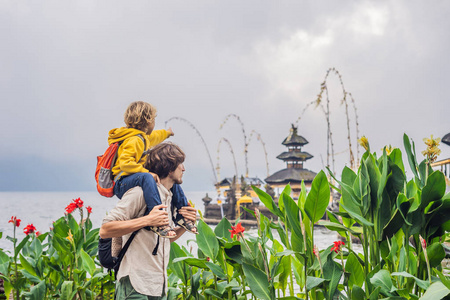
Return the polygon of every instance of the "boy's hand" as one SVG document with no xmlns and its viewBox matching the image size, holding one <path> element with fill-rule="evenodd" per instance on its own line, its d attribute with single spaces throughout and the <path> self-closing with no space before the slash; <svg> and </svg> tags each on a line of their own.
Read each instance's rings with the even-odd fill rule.
<svg viewBox="0 0 450 300">
<path fill-rule="evenodd" d="M 174 133 L 171 127 L 168 127 L 170 128 L 166 130 L 169 132 L 169 136 L 174 136 Z"/>
<path fill-rule="evenodd" d="M 149 172 L 152 176 L 154 179 L 156 183 L 160 183 L 160 180 L 158 175 L 154 173 L 150 172 Z"/>
</svg>

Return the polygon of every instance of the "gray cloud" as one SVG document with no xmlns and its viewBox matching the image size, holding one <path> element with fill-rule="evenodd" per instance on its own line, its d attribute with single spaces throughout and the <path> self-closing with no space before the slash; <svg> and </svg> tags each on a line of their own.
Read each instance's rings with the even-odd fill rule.
<svg viewBox="0 0 450 300">
<path fill-rule="evenodd" d="M 207 143 L 215 168 L 219 138 L 230 139 L 240 172 L 244 172 L 243 137 L 239 123 L 233 117 L 219 130 L 227 114 L 237 114 L 244 124 L 247 135 L 255 129 L 265 142 L 271 173 L 284 167 L 275 157 L 284 150 L 281 142 L 309 102 L 315 100 L 326 72 L 331 67 L 336 67 L 342 75 L 346 90 L 352 93 L 358 109 L 360 135 L 368 136 L 374 151 L 388 144 L 402 148 L 402 136 L 405 131 L 415 140 L 418 152 L 424 149 L 422 139 L 432 134 L 443 137 L 450 130 L 448 99 L 449 40 L 447 36 L 449 4 L 443 1 L 431 5 L 418 1 L 374 2 L 370 1 L 349 2 L 323 1 L 311 3 L 292 1 L 275 2 L 267 1 L 208 1 L 186 2 L 136 1 L 131 4 L 118 1 L 79 1 L 72 3 L 49 1 L 44 3 L 5 1 L 0 4 L 0 80 L 2 105 L 0 123 L 3 129 L 0 138 L 4 143 L 0 150 L 2 165 L 10 175 L 0 189 L 53 189 L 52 183 L 23 184 L 23 170 L 28 170 L 28 181 L 52 173 L 70 159 L 68 184 L 60 183 L 64 188 L 91 189 L 96 155 L 104 151 L 108 129 L 122 126 L 122 114 L 129 102 L 140 99 L 156 104 L 158 110 L 157 127 L 162 128 L 167 120 L 175 116 L 185 118 L 195 125 Z M 172 139 L 184 148 L 188 155 L 185 189 L 211 189 L 214 178 L 206 152 L 194 130 L 182 122 L 174 120 L 169 123 L 177 135 Z M 299 121 L 299 131 L 310 143 L 303 148 L 315 157 L 306 163 L 307 168 L 318 171 L 326 164 L 326 123 L 322 111 L 311 106 Z M 344 107 L 339 105 L 342 94 L 337 76 L 330 75 L 328 81 L 330 91 L 331 117 L 338 170 L 348 162 L 348 146 Z M 266 176 L 265 158 L 262 144 L 254 138 L 248 149 L 250 175 Z M 220 149 L 221 177 L 232 175 L 234 171 L 231 153 L 223 143 Z M 450 156 L 450 147 L 443 145 L 441 159 Z M 352 143 L 356 145 L 356 131 L 352 124 Z M 27 169 L 31 160 L 36 164 Z"/>
</svg>

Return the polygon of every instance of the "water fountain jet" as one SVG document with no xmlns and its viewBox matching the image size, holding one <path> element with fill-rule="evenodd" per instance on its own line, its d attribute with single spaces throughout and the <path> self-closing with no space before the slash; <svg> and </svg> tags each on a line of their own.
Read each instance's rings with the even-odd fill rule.
<svg viewBox="0 0 450 300">
<path fill-rule="evenodd" d="M 165 121 L 165 127 L 167 127 L 167 124 L 172 120 L 178 120 L 187 123 L 197 134 L 200 138 L 204 146 L 208 156 L 212 169 L 213 174 L 215 179 L 215 182 L 218 182 L 217 177 L 212 160 L 209 150 L 206 143 L 201 134 L 198 130 L 192 123 L 185 119 L 181 117 L 173 117 Z"/>
</svg>

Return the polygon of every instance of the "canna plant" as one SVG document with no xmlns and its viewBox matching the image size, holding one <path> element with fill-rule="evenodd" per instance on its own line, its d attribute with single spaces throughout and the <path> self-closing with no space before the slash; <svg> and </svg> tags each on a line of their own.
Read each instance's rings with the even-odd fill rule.
<svg viewBox="0 0 450 300">
<path fill-rule="evenodd" d="M 364 271 L 365 283 L 364 281 L 365 297 L 401 297 L 398 299 L 419 299 L 419 297 L 431 297 L 436 285 L 442 288 L 439 290 L 444 296 L 450 293 L 449 286 L 442 285 L 442 273 L 441 263 L 445 256 L 445 252 L 441 242 L 449 225 L 450 215 L 450 195 L 445 193 L 446 186 L 444 175 L 439 171 L 432 171 L 428 158 L 417 164 L 414 144 L 404 134 L 404 145 L 410 167 L 414 177 L 408 181 L 405 171 L 400 150 L 384 148 L 381 157 L 377 158 L 375 153 L 371 153 L 368 141 L 364 141 L 366 151 L 361 160 L 361 165 L 356 173 L 345 167 L 340 180 L 334 178 L 340 185 L 334 188 L 343 195 L 340 201 L 340 212 L 330 218 L 329 222 L 323 221 L 319 223 L 347 237 L 357 231 L 362 243 L 365 261 L 357 260 Z M 355 300 L 361 292 L 362 284 L 355 289 Z M 338 219 L 336 215 L 341 216 L 342 224 Z"/>
<path fill-rule="evenodd" d="M 295 201 L 290 197 L 291 191 L 289 184 L 283 191 L 277 203 L 265 192 L 253 186 L 260 199 L 277 217 L 277 222 L 270 220 L 258 211 L 247 211 L 256 217 L 258 228 L 258 236 L 246 236 L 240 222 L 233 226 L 224 217 L 214 231 L 201 220 L 199 222 L 199 232 L 197 236 L 198 258 L 194 257 L 189 253 L 176 245 L 172 245 L 170 269 L 171 287 L 169 291 L 169 299 L 246 299 L 250 298 L 255 299 L 330 299 L 339 294 L 339 281 L 343 273 L 343 268 L 334 260 L 337 254 L 331 251 L 331 246 L 320 254 L 323 263 L 323 273 L 313 252 L 314 246 L 314 225 L 324 214 L 330 198 L 330 188 L 325 173 L 321 171 L 313 181 L 311 190 L 307 195 L 305 187 L 299 200 Z M 272 230 L 277 231 L 279 237 L 275 239 Z"/>
<path fill-rule="evenodd" d="M 450 225 L 450 195 L 445 193 L 445 179 L 443 173 L 431 170 L 429 154 L 419 165 L 416 160 L 414 145 L 405 134 L 404 143 L 408 161 L 415 177 L 407 179 L 401 150 L 385 147 L 380 157 L 370 151 L 368 140 L 363 138 L 362 143 L 366 148 L 357 172 L 344 167 L 340 180 L 331 174 L 339 185 L 331 187 L 340 193 L 339 212 L 332 212 L 327 210 L 330 199 L 330 185 L 323 171 L 316 175 L 308 194 L 303 183 L 299 199 L 292 199 L 289 184 L 276 201 L 263 191 L 253 187 L 263 204 L 276 216 L 277 220 L 270 220 L 258 211 L 250 212 L 257 218 L 258 236 L 246 235 L 238 222 L 234 227 L 224 218 L 213 231 L 203 221 L 199 222 L 200 233 L 197 237 L 198 251 L 197 259 L 184 248 L 173 246 L 170 299 L 379 299 L 442 299 L 450 293 L 450 282 L 441 266 L 445 253 L 442 243 Z M 338 241 L 326 249 L 319 250 L 314 245 L 314 228 L 318 224 L 338 233 L 346 242 Z M 361 241 L 362 253 L 355 253 L 351 239 L 355 237 Z M 325 213 L 328 221 L 322 219 Z M 275 239 L 274 230 L 279 235 Z M 434 147 L 436 143 L 428 142 Z"/>
<path fill-rule="evenodd" d="M 103 272 L 103 270 L 94 260 L 97 254 L 98 229 L 92 229 L 92 224 L 89 217 L 92 211 L 91 207 L 83 207 L 83 201 L 79 198 L 72 201 L 66 208 L 66 214 L 55 222 L 49 232 L 40 234 L 31 223 L 24 228 L 25 238 L 18 244 L 15 231 L 20 225 L 20 220 L 15 217 L 11 218 L 14 228 L 14 238 L 7 237 L 13 244 L 13 252 L 10 258 L 9 252 L 0 250 L 0 275 L 4 282 L 6 300 L 12 295 L 13 299 L 97 299 L 102 296 L 102 299 L 112 299 L 113 295 L 108 295 L 108 288 L 113 292 L 113 285 L 111 276 Z M 80 214 L 80 222 L 76 221 L 72 214 L 76 209 Z M 87 210 L 87 219 L 83 218 L 83 209 Z"/>
</svg>

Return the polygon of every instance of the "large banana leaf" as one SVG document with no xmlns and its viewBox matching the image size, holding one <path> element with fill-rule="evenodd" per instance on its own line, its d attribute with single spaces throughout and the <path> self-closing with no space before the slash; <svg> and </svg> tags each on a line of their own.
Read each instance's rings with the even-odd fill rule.
<svg viewBox="0 0 450 300">
<path fill-rule="evenodd" d="M 243 266 L 244 273 L 248 282 L 249 286 L 253 293 L 258 299 L 269 300 L 275 299 L 269 289 L 269 284 L 267 276 L 264 272 L 258 269 L 251 265 L 244 263 Z"/>
<path fill-rule="evenodd" d="M 305 211 L 312 223 L 315 223 L 324 216 L 325 212 L 330 200 L 330 189 L 327 177 L 323 171 L 320 171 L 313 180 L 312 184 L 311 189 L 307 197 L 305 204 Z"/>
<path fill-rule="evenodd" d="M 219 249 L 219 244 L 215 234 L 211 228 L 204 221 L 200 220 L 198 223 L 198 230 L 199 234 L 196 235 L 196 239 L 199 249 L 201 249 L 205 255 L 209 257 L 214 260 L 217 256 Z"/>
</svg>

